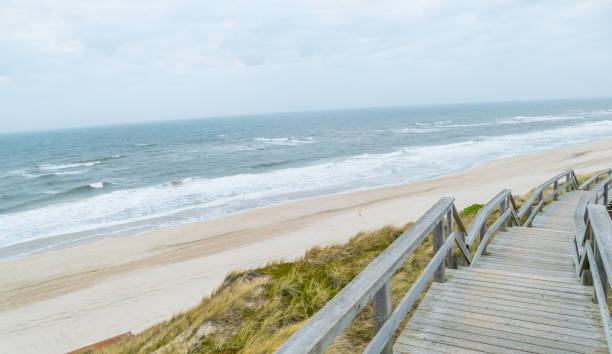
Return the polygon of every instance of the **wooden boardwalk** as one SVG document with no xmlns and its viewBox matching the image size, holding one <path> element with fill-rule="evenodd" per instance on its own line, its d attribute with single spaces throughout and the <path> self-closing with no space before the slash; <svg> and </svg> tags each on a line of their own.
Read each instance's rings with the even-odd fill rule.
<svg viewBox="0 0 612 354">
<path fill-rule="evenodd" d="M 608 347 L 598 307 L 592 302 L 593 288 L 582 284 L 576 274 L 573 239 L 574 230 L 573 216 L 583 191 L 574 191 L 565 194 L 545 207 L 533 220 L 531 227 L 513 227 L 499 233 L 487 246 L 487 252 L 470 267 L 461 267 L 457 270 L 446 269 L 446 281 L 442 283 L 433 283 L 394 345 L 393 350 L 398 353 L 473 353 L 477 352 L 498 353 L 516 353 L 520 352 L 543 353 L 608 353 Z"/>
</svg>

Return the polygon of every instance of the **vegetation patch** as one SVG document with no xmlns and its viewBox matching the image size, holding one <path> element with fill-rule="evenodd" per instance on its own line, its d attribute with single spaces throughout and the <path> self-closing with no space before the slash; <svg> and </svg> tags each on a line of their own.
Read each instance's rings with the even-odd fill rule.
<svg viewBox="0 0 612 354">
<path fill-rule="evenodd" d="M 475 203 L 463 209 L 461 212 L 462 215 L 465 216 L 475 215 L 484 205 L 485 204 L 481 204 Z"/>
</svg>

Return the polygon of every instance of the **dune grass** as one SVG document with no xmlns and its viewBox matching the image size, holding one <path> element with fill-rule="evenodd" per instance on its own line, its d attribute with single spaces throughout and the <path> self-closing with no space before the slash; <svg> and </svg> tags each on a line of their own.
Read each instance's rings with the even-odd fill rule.
<svg viewBox="0 0 612 354">
<path fill-rule="evenodd" d="M 292 262 L 275 262 L 260 268 L 228 275 L 222 285 L 195 307 L 127 339 L 96 351 L 104 353 L 266 353 L 275 350 L 327 302 L 345 286 L 368 264 L 404 232 L 410 224 L 400 228 L 387 226 L 373 232 L 359 233 L 346 244 L 312 248 L 306 252 L 304 257 Z M 333 342 L 325 352 L 334 353 L 361 352 L 374 335 L 371 302 Z M 431 236 L 428 237 L 396 272 L 391 280 L 392 301 L 394 308 L 421 273 L 433 255 Z M 483 204 L 474 204 L 462 210 L 461 217 L 466 228 Z M 488 218 L 491 224 L 499 215 L 498 210 Z M 515 197 L 518 208 L 526 197 Z M 579 176 L 580 183 L 591 175 Z"/>
</svg>

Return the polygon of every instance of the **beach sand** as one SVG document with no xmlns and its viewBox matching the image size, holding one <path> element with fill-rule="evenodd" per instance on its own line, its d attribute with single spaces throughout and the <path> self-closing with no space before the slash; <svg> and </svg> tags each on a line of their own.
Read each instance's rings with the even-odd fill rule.
<svg viewBox="0 0 612 354">
<path fill-rule="evenodd" d="M 574 168 L 577 174 L 592 172 L 612 166 L 612 141 L 602 141 L 539 154 L 494 161 L 457 173 L 425 181 L 398 186 L 308 199 L 245 212 L 213 220 L 163 229 L 136 235 L 109 239 L 44 253 L 17 260 L 0 262 L 0 352 L 65 352 L 128 331 L 135 333 L 195 305 L 221 283 L 228 272 L 259 266 L 271 261 L 299 257 L 310 247 L 346 241 L 360 231 L 372 230 L 389 224 L 398 226 L 417 219 L 441 196 L 454 196 L 459 209 L 476 202 L 486 202 L 503 188 L 510 188 L 514 194 L 524 194 L 552 176 L 568 168 Z"/>
</svg>

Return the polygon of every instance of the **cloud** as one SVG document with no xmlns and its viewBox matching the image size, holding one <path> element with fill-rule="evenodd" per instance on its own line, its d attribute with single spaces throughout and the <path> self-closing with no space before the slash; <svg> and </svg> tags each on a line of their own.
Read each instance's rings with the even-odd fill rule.
<svg viewBox="0 0 612 354">
<path fill-rule="evenodd" d="M 0 74 L 11 78 L 11 88 L 0 92 L 7 102 L 0 109 L 0 116 L 23 125 L 59 126 L 275 111 L 445 102 L 612 95 L 608 65 L 611 60 L 612 4 L 608 1 L 424 1 L 256 1 L 117 1 L 89 2 L 77 1 L 3 1 L 0 6 Z M 24 109 L 22 102 L 49 102 Z M 136 94 L 139 99 L 125 100 Z"/>
</svg>

